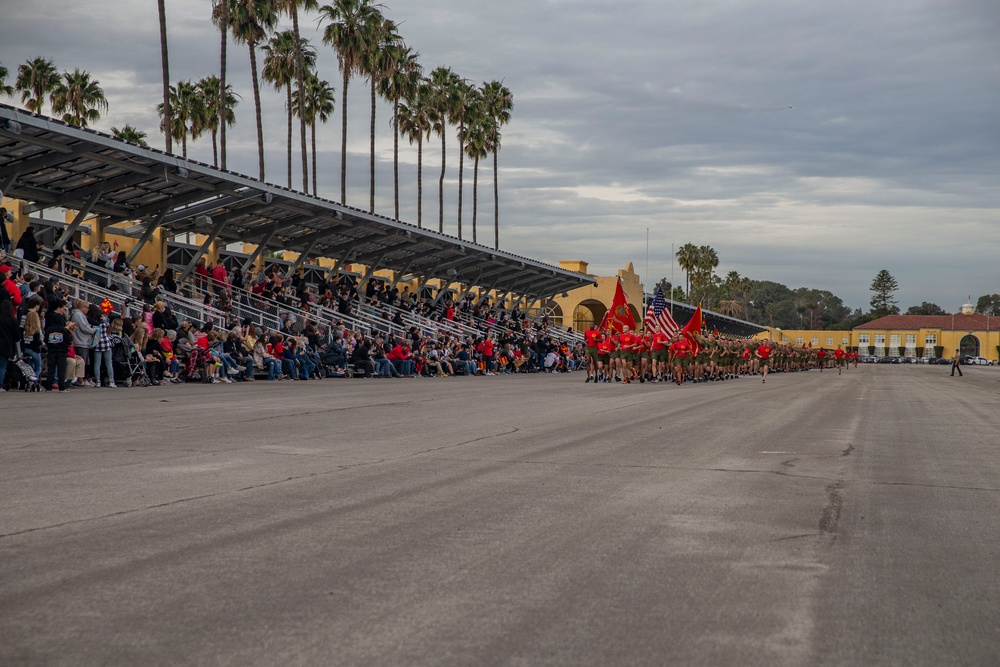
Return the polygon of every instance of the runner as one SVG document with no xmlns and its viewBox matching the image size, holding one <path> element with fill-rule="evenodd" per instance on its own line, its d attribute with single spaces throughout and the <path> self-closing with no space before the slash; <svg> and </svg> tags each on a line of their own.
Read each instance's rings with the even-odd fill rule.
<svg viewBox="0 0 1000 667">
<path fill-rule="evenodd" d="M 655 379 L 650 371 L 650 357 L 651 341 L 652 337 L 649 333 L 644 331 L 639 335 L 637 346 L 639 358 L 639 379 L 641 384 L 647 381 L 653 382 Z"/>
<path fill-rule="evenodd" d="M 834 352 L 835 362 L 838 371 L 838 375 L 841 375 L 843 366 L 845 353 L 842 349 L 839 344 Z"/>
<path fill-rule="evenodd" d="M 630 384 L 634 373 L 633 364 L 636 354 L 638 338 L 633 334 L 628 326 L 624 326 L 623 331 L 619 338 L 621 347 L 619 355 L 620 361 L 622 368 L 622 384 Z"/>
<path fill-rule="evenodd" d="M 765 340 L 756 349 L 755 354 L 760 363 L 761 370 L 763 375 L 762 379 L 762 383 L 765 383 L 769 368 L 769 361 L 774 348 L 772 348 L 770 342 Z"/>
<path fill-rule="evenodd" d="M 607 338 L 610 345 L 610 372 L 611 378 L 606 379 L 607 383 L 612 379 L 616 382 L 620 380 L 621 363 L 620 352 L 620 336 L 612 330 Z"/>
<path fill-rule="evenodd" d="M 682 334 L 678 334 L 669 346 L 670 358 L 674 371 L 674 379 L 679 387 L 691 362 L 690 355 L 691 351 L 691 347 L 688 341 Z"/>
<path fill-rule="evenodd" d="M 602 334 L 602 340 L 598 343 L 597 382 L 610 382 L 611 372 L 611 361 L 610 357 L 613 346 L 608 336 Z"/>
<path fill-rule="evenodd" d="M 585 331 L 585 339 L 586 343 L 585 356 L 586 369 L 587 377 L 584 383 L 597 382 L 598 362 L 598 344 L 603 341 L 604 337 L 600 330 L 598 329 L 596 321 L 592 321 L 589 328 Z"/>
<path fill-rule="evenodd" d="M 664 332 L 659 331 L 652 336 L 651 345 L 651 350 L 652 366 L 654 377 L 654 381 L 666 381 L 667 376 L 670 372 L 668 364 L 668 347 L 670 339 Z"/>
<path fill-rule="evenodd" d="M 819 370 L 822 374 L 825 364 L 825 360 L 827 355 L 825 348 L 821 348 L 816 351 L 816 355 L 819 368 Z"/>
</svg>

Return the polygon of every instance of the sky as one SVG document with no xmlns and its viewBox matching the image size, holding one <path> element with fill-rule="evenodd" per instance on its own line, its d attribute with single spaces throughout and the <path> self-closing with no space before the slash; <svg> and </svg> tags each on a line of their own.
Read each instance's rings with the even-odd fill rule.
<svg viewBox="0 0 1000 667">
<path fill-rule="evenodd" d="M 500 248 L 543 261 L 585 259 L 595 275 L 610 275 L 630 261 L 650 286 L 663 276 L 684 284 L 671 252 L 684 243 L 713 246 L 720 257 L 719 272 L 831 291 L 852 308 L 869 308 L 871 281 L 884 268 L 899 281 L 898 302 L 902 309 L 928 300 L 954 312 L 969 298 L 1000 291 L 1000 4 L 992 0 L 843 0 L 839 2 L 720 0 L 635 0 L 627 4 L 599 0 L 386 0 L 382 12 L 399 24 L 401 37 L 418 52 L 426 72 L 443 65 L 475 83 L 501 79 L 515 97 L 499 156 Z M 93 127 L 106 131 L 130 123 L 148 132 L 151 146 L 164 147 L 154 109 L 162 95 L 157 4 L 146 0 L 7 0 L 0 29 L 0 62 L 15 74 L 17 65 L 34 56 L 50 57 L 60 69 L 84 68 L 98 79 L 109 101 L 109 112 Z M 219 35 L 211 24 L 209 0 L 166 0 L 171 80 L 196 79 L 219 72 Z M 303 35 L 318 49 L 318 72 L 338 90 L 334 118 L 317 130 L 319 195 L 339 201 L 341 77 L 333 50 L 322 43 L 322 22 L 315 11 L 301 18 Z M 230 170 L 256 176 L 256 145 L 248 50 L 230 41 L 228 76 L 241 98 L 228 146 Z M 348 205 L 368 207 L 369 99 L 367 81 L 353 79 L 348 88 Z M 268 181 L 287 186 L 284 91 L 262 90 Z M 391 106 L 377 105 L 377 213 L 392 216 L 392 157 Z M 400 140 L 400 218 L 417 223 L 417 148 Z M 424 226 L 437 226 L 441 141 L 435 136 L 424 150 Z M 458 197 L 458 147 L 453 130 L 448 137 L 444 231 L 455 235 Z M 492 244 L 492 164 L 480 165 L 478 242 Z M 473 207 L 471 165 L 465 164 L 463 225 L 468 239 Z M 189 144 L 189 158 L 212 163 L 211 141 L 206 138 Z M 294 181 L 301 182 L 298 152 L 293 154 Z"/>
</svg>

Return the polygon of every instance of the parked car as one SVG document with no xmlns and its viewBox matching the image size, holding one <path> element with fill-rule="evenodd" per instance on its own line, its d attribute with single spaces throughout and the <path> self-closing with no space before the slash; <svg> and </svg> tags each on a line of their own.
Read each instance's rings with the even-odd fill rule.
<svg viewBox="0 0 1000 667">
<path fill-rule="evenodd" d="M 940 365 L 950 365 L 952 360 L 945 358 L 937 358 L 935 359 L 931 359 L 930 363 Z"/>
<path fill-rule="evenodd" d="M 963 364 L 972 365 L 992 365 L 995 363 L 993 361 L 980 356 L 965 356 L 962 361 Z"/>
</svg>

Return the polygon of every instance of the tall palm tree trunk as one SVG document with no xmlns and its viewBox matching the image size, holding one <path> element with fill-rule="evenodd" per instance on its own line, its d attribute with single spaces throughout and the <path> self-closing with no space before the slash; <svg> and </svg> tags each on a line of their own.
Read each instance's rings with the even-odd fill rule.
<svg viewBox="0 0 1000 667">
<path fill-rule="evenodd" d="M 317 181 L 316 170 L 317 172 L 316 140 L 316 120 L 315 119 L 310 123 L 311 131 L 312 168 L 312 192 L 313 196 L 318 196 Z"/>
<path fill-rule="evenodd" d="M 460 127 L 459 150 L 459 166 L 458 189 L 457 227 L 458 238 L 462 240 L 462 219 L 463 197 L 463 180 L 464 158 L 464 142 L 461 138 L 464 127 Z"/>
<path fill-rule="evenodd" d="M 257 66 L 256 49 L 256 43 L 251 40 L 248 44 L 250 56 L 252 79 L 252 83 L 255 107 L 256 124 L 258 148 L 259 174 L 259 180 L 263 182 L 265 177 L 264 143 L 263 136 L 259 78 Z"/>
<path fill-rule="evenodd" d="M 342 101 L 342 140 L 341 163 L 341 203 L 346 205 L 346 171 L 347 149 L 347 128 L 348 122 L 347 105 L 348 85 L 350 72 L 345 68 L 343 76 Z"/>
<path fill-rule="evenodd" d="M 446 131 L 442 131 L 442 166 L 439 181 L 439 233 L 443 233 L 443 227 L 444 211 L 443 207 L 444 197 L 444 183 L 446 167 Z"/>
<path fill-rule="evenodd" d="M 288 188 L 292 190 L 292 143 L 293 121 L 293 108 L 291 90 L 291 84 L 289 81 L 286 85 L 287 130 L 287 174 Z"/>
<path fill-rule="evenodd" d="M 499 249 L 499 220 L 498 197 L 498 184 L 497 180 L 498 170 L 498 163 L 497 152 L 494 150 L 493 157 L 493 179 L 494 201 L 494 221 L 495 243 L 495 249 Z"/>
<path fill-rule="evenodd" d="M 162 85 L 165 137 L 165 149 L 168 154 L 172 152 L 172 112 L 170 104 L 169 87 L 169 67 L 166 20 L 165 7 L 165 0 L 158 0 L 158 9 L 160 33 L 162 76 Z"/>
<path fill-rule="evenodd" d="M 212 130 L 211 133 L 212 137 L 213 155 L 213 166 L 218 168 L 219 164 L 218 136 L 218 130 Z"/>
<path fill-rule="evenodd" d="M 370 126 L 370 213 L 374 213 L 375 203 L 375 134 L 376 112 L 376 78 L 374 74 L 371 77 L 371 101 Z"/>
<path fill-rule="evenodd" d="M 186 131 L 181 135 L 182 149 L 182 157 L 187 160 L 187 133 Z"/>
<path fill-rule="evenodd" d="M 394 99 L 393 122 L 393 166 L 394 188 L 394 219 L 399 221 L 399 184 L 398 161 L 399 116 L 399 100 L 398 97 Z"/>
<path fill-rule="evenodd" d="M 478 196 L 478 177 L 479 157 L 477 156 L 474 160 L 474 177 L 473 200 L 472 225 L 472 242 L 477 243 L 477 218 Z"/>
<path fill-rule="evenodd" d="M 422 228 L 422 137 L 422 133 L 418 139 L 418 228 Z"/>
<path fill-rule="evenodd" d="M 298 2 L 294 1 L 290 3 L 295 41 L 295 65 L 298 95 L 298 114 L 300 122 L 300 136 L 303 191 L 309 193 L 309 183 L 306 126 L 304 92 L 304 71 L 303 56 L 301 46 L 297 6 Z M 315 185 L 313 193 L 315 195 Z"/>
<path fill-rule="evenodd" d="M 227 53 L 229 5 L 228 0 L 223 0 L 221 4 L 221 22 L 220 30 L 221 34 L 220 57 L 220 85 L 219 112 L 219 137 L 221 152 L 221 168 L 225 171 L 227 167 L 226 152 L 226 120 L 228 113 L 226 96 L 227 86 Z M 213 150 L 215 138 L 213 133 Z"/>
</svg>

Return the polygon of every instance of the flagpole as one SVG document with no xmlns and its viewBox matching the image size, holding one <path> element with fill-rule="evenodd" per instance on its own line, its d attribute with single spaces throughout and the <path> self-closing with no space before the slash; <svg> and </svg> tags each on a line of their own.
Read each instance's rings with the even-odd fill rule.
<svg viewBox="0 0 1000 667">
<path fill-rule="evenodd" d="M 646 229 L 646 246 L 645 271 L 643 289 L 643 313 L 645 313 L 647 306 L 646 289 L 649 276 L 648 272 L 649 258 L 649 226 Z"/>
<path fill-rule="evenodd" d="M 671 247 L 671 277 L 670 310 L 671 318 L 673 318 L 674 313 L 673 304 L 674 276 L 674 242 L 672 242 Z"/>
</svg>

